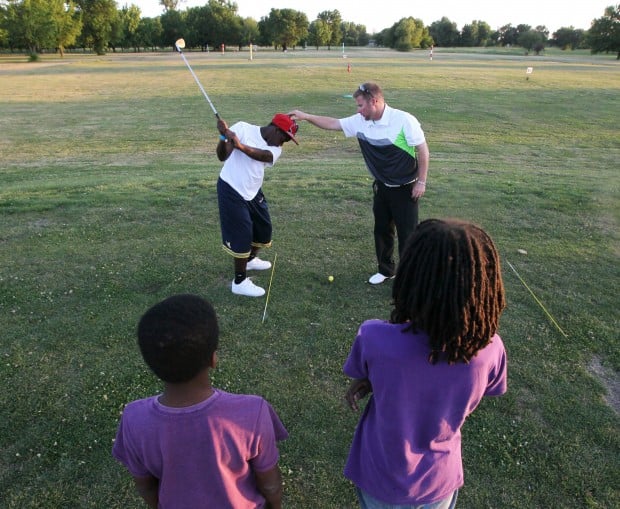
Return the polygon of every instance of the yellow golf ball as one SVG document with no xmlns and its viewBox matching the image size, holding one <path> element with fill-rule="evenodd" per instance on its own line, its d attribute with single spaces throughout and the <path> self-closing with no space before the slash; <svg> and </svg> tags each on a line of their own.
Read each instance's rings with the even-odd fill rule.
<svg viewBox="0 0 620 509">
<path fill-rule="evenodd" d="M 328 278 L 328 280 L 330 283 L 334 281 L 334 276 L 332 275 L 331 274 Z"/>
</svg>

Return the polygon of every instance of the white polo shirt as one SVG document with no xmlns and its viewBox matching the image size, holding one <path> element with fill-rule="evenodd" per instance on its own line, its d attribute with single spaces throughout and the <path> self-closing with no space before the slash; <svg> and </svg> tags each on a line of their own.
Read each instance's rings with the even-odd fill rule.
<svg viewBox="0 0 620 509">
<path fill-rule="evenodd" d="M 425 143 L 425 135 L 418 120 L 412 115 L 404 111 L 392 108 L 386 104 L 382 117 L 378 121 L 367 120 L 359 113 L 339 120 L 341 127 L 346 137 L 357 137 L 366 164 L 369 171 L 374 178 L 389 186 L 398 186 L 408 184 L 415 180 L 417 172 L 416 146 Z"/>
</svg>

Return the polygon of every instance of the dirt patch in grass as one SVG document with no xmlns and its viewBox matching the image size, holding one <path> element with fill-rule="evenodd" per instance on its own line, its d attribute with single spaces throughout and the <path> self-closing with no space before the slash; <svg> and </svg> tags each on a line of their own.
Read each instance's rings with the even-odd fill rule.
<svg viewBox="0 0 620 509">
<path fill-rule="evenodd" d="M 607 392 L 605 400 L 609 406 L 613 408 L 616 413 L 620 415 L 620 378 L 616 372 L 603 366 L 599 357 L 595 356 L 590 363 L 590 370 L 604 386 Z"/>
</svg>

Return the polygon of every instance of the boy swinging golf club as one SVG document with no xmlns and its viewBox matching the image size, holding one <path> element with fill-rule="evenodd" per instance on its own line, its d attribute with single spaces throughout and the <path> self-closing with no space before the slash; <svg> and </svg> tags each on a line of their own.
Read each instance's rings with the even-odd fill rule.
<svg viewBox="0 0 620 509">
<path fill-rule="evenodd" d="M 218 203 L 222 237 L 223 249 L 234 257 L 234 279 L 231 286 L 233 294 L 256 297 L 265 295 L 265 290 L 252 282 L 247 276 L 247 270 L 268 270 L 272 264 L 257 257 L 260 248 L 272 246 L 272 226 L 268 206 L 262 188 L 265 169 L 273 166 L 282 153 L 282 145 L 291 139 L 298 145 L 295 135 L 299 127 L 289 115 L 279 113 L 274 116 L 269 124 L 261 127 L 240 121 L 229 127 L 225 121 L 218 117 L 217 126 L 220 133 L 220 138 L 216 150 L 219 160 L 224 162 L 217 184 Z"/>
<path fill-rule="evenodd" d="M 175 43 L 175 47 L 182 57 L 217 119 L 217 126 L 220 136 L 216 151 L 219 160 L 224 162 L 217 184 L 218 201 L 223 249 L 234 257 L 234 279 L 231 286 L 233 294 L 256 297 L 265 295 L 265 290 L 252 282 L 247 276 L 247 270 L 268 270 L 272 264 L 257 257 L 260 248 L 271 246 L 272 226 L 267 203 L 262 188 L 265 168 L 273 166 L 282 153 L 282 145 L 291 139 L 298 145 L 295 135 L 298 129 L 296 122 L 288 115 L 279 113 L 274 116 L 269 124 L 262 127 L 239 121 L 229 128 L 226 122 L 220 116 L 182 51 L 185 46 L 185 39 L 178 39 Z"/>
</svg>

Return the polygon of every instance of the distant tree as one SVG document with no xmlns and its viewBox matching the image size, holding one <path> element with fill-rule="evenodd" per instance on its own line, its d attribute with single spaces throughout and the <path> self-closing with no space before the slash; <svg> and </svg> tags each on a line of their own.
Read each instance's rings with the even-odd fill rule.
<svg viewBox="0 0 620 509">
<path fill-rule="evenodd" d="M 112 49 L 113 52 L 116 52 L 116 49 L 120 47 L 122 49 L 128 46 L 124 40 L 123 25 L 121 18 L 122 11 L 117 11 L 117 15 L 113 21 L 111 27 L 108 44 L 107 45 L 108 48 Z"/>
<path fill-rule="evenodd" d="M 368 44 L 369 38 L 364 25 L 357 24 L 350 22 L 343 21 L 341 24 L 340 29 L 343 35 L 343 41 L 346 46 L 365 46 Z"/>
<path fill-rule="evenodd" d="M 294 47 L 299 42 L 308 38 L 308 20 L 305 13 L 291 9 L 276 9 L 272 8 L 268 17 L 263 17 L 259 23 L 259 28 L 262 37 L 270 42 L 277 50 L 280 46 L 284 52 L 290 47 Z"/>
<path fill-rule="evenodd" d="M 442 17 L 441 20 L 432 23 L 429 28 L 429 33 L 433 40 L 435 45 L 445 47 L 453 47 L 458 44 L 460 35 L 456 23 L 452 22 L 446 17 Z"/>
<path fill-rule="evenodd" d="M 253 44 L 257 43 L 259 39 L 259 33 L 258 24 L 256 20 L 250 17 L 246 17 L 245 19 L 241 20 L 241 42 L 246 45 Z"/>
<path fill-rule="evenodd" d="M 549 31 L 546 26 L 542 25 L 538 25 L 534 30 L 542 34 L 546 42 L 547 40 L 548 42 L 550 32 Z"/>
<path fill-rule="evenodd" d="M 49 3 L 45 0 L 23 0 L 20 2 L 13 2 L 8 5 L 8 22 L 10 42 L 11 47 L 25 48 L 32 54 L 38 53 L 44 48 L 48 48 L 53 46 L 55 42 L 54 37 L 54 23 L 51 16 L 51 11 Z"/>
<path fill-rule="evenodd" d="M 415 22 L 410 18 L 401 18 L 398 22 L 393 25 L 390 30 L 389 43 L 389 48 L 396 49 L 399 51 L 410 51 L 413 47 L 411 43 L 411 34 L 415 29 Z"/>
<path fill-rule="evenodd" d="M 388 41 L 391 37 L 391 32 L 389 28 L 386 28 L 373 35 L 375 45 L 381 47 L 389 47 Z"/>
<path fill-rule="evenodd" d="M 64 48 L 74 43 L 82 27 L 81 16 L 72 0 L 67 1 L 61 0 L 23 0 L 19 2 L 12 1 L 3 8 L 4 20 L 3 26 L 6 31 L 6 40 L 11 47 L 18 47 L 25 48 L 33 54 L 37 53 L 45 49 L 58 49 L 61 55 L 64 56 Z"/>
<path fill-rule="evenodd" d="M 185 37 L 187 27 L 185 21 L 186 15 L 185 13 L 181 13 L 175 10 L 168 10 L 159 17 L 162 29 L 162 34 L 161 47 L 173 47 L 176 40 L 182 37 Z"/>
<path fill-rule="evenodd" d="M 529 30 L 519 34 L 517 41 L 518 45 L 522 46 L 527 52 L 534 51 L 537 55 L 544 49 L 546 40 L 545 34 L 536 30 Z"/>
<path fill-rule="evenodd" d="M 331 29 L 327 23 L 322 19 L 318 18 L 311 23 L 310 22 L 309 31 L 308 42 L 312 45 L 318 50 L 320 46 L 328 46 L 331 36 Z"/>
<path fill-rule="evenodd" d="M 212 45 L 216 44 L 213 31 L 215 23 L 209 5 L 205 5 L 188 8 L 185 12 L 179 13 L 182 20 L 179 36 L 184 38 L 187 48 L 201 47 L 204 51 L 207 44 Z M 172 14 L 178 11 L 167 11 L 162 17 L 170 18 L 174 20 L 176 18 Z M 167 22 L 164 22 L 164 26 L 167 26 Z"/>
<path fill-rule="evenodd" d="M 608 53 L 613 52 L 617 54 L 617 59 L 620 60 L 620 3 L 615 6 L 610 6 L 606 8 L 603 17 L 593 20 L 589 30 L 587 40 L 592 53 Z"/>
<path fill-rule="evenodd" d="M 459 45 L 465 47 L 473 47 L 477 46 L 478 36 L 478 29 L 477 24 L 465 24 L 462 29 L 460 38 Z"/>
<path fill-rule="evenodd" d="M 573 50 L 581 47 L 585 39 L 585 30 L 577 29 L 571 26 L 569 27 L 563 27 L 554 32 L 550 41 L 554 45 L 564 50 Z"/>
<path fill-rule="evenodd" d="M 490 26 L 486 22 L 474 20 L 471 24 L 464 25 L 459 38 L 459 45 L 466 47 L 474 47 L 487 46 L 491 41 L 491 37 L 492 31 Z"/>
<path fill-rule="evenodd" d="M 588 42 L 588 31 L 581 29 L 577 29 L 578 39 L 578 43 L 576 47 L 576 49 L 589 49 Z"/>
<path fill-rule="evenodd" d="M 8 45 L 9 31 L 8 33 L 7 27 L 8 19 L 7 6 L 0 4 L 0 47 L 7 47 Z"/>
<path fill-rule="evenodd" d="M 370 42 L 370 34 L 368 33 L 365 25 L 355 25 L 358 29 L 358 38 L 357 45 L 360 46 L 367 46 Z"/>
<path fill-rule="evenodd" d="M 386 38 L 386 44 L 390 47 L 399 51 L 409 51 L 414 48 L 422 48 L 429 47 L 432 43 L 432 39 L 422 20 L 411 17 L 407 17 L 400 20 L 391 27 Z"/>
<path fill-rule="evenodd" d="M 491 35 L 493 31 L 488 23 L 483 21 L 474 21 L 473 23 L 477 25 L 477 37 L 476 46 L 488 46 L 491 41 Z"/>
<path fill-rule="evenodd" d="M 487 44 L 488 45 L 497 46 L 501 45 L 501 33 L 499 30 L 495 30 L 491 32 L 490 38 Z"/>
<path fill-rule="evenodd" d="M 518 32 L 517 28 L 512 26 L 510 23 L 501 27 L 498 31 L 497 38 L 497 42 L 502 46 L 516 45 L 517 43 Z"/>
<path fill-rule="evenodd" d="M 176 11 L 178 6 L 179 0 L 159 0 L 159 4 L 163 6 L 165 10 L 165 12 Z"/>
<path fill-rule="evenodd" d="M 82 12 L 83 28 L 80 37 L 84 46 L 91 47 L 98 55 L 102 55 L 106 53 L 106 49 L 110 43 L 118 14 L 115 0 L 76 0 Z"/>
<path fill-rule="evenodd" d="M 146 18 L 141 18 L 136 35 L 138 43 L 141 47 L 154 49 L 159 46 L 165 46 L 162 40 L 163 28 L 159 17 L 152 18 L 148 17 Z"/>
<path fill-rule="evenodd" d="M 259 37 L 258 43 L 263 46 L 269 46 L 273 45 L 273 38 L 271 32 L 271 25 L 268 16 L 264 16 L 258 21 Z"/>
<path fill-rule="evenodd" d="M 4 48 L 8 47 L 9 35 L 8 31 L 4 28 L 3 28 L 5 21 L 5 19 L 0 19 L 0 48 Z M 1 14 L 0 18 L 2 18 Z"/>
<path fill-rule="evenodd" d="M 133 4 L 128 7 L 126 5 L 120 9 L 117 24 L 118 26 L 115 43 L 126 49 L 132 47 L 137 51 L 139 51 L 139 47 L 138 30 L 140 25 L 141 15 L 140 8 Z"/>
<path fill-rule="evenodd" d="M 185 37 L 188 47 L 200 46 L 204 50 L 208 44 L 218 48 L 221 44 L 239 46 L 250 41 L 243 37 L 243 21 L 237 13 L 237 4 L 222 0 L 209 0 L 207 5 L 188 9 L 185 13 Z"/>
<path fill-rule="evenodd" d="M 65 48 L 74 45 L 82 30 L 83 26 L 81 13 L 77 8 L 76 4 L 71 0 L 52 0 L 49 4 L 53 6 L 53 12 L 52 16 L 56 23 L 55 38 L 55 45 L 59 52 L 61 57 L 63 57 Z"/>
<path fill-rule="evenodd" d="M 237 13 L 238 8 L 236 3 L 225 0 L 209 0 L 208 5 L 211 15 L 213 24 L 210 30 L 206 35 L 215 39 L 215 44 L 222 44 L 238 46 L 242 43 L 242 20 Z"/>
<path fill-rule="evenodd" d="M 332 46 L 337 46 L 341 43 L 343 35 L 341 29 L 342 18 L 340 13 L 337 9 L 332 11 L 324 11 L 319 13 L 317 17 L 325 22 L 329 29 L 329 39 L 327 43 L 328 49 L 329 51 Z"/>
</svg>

